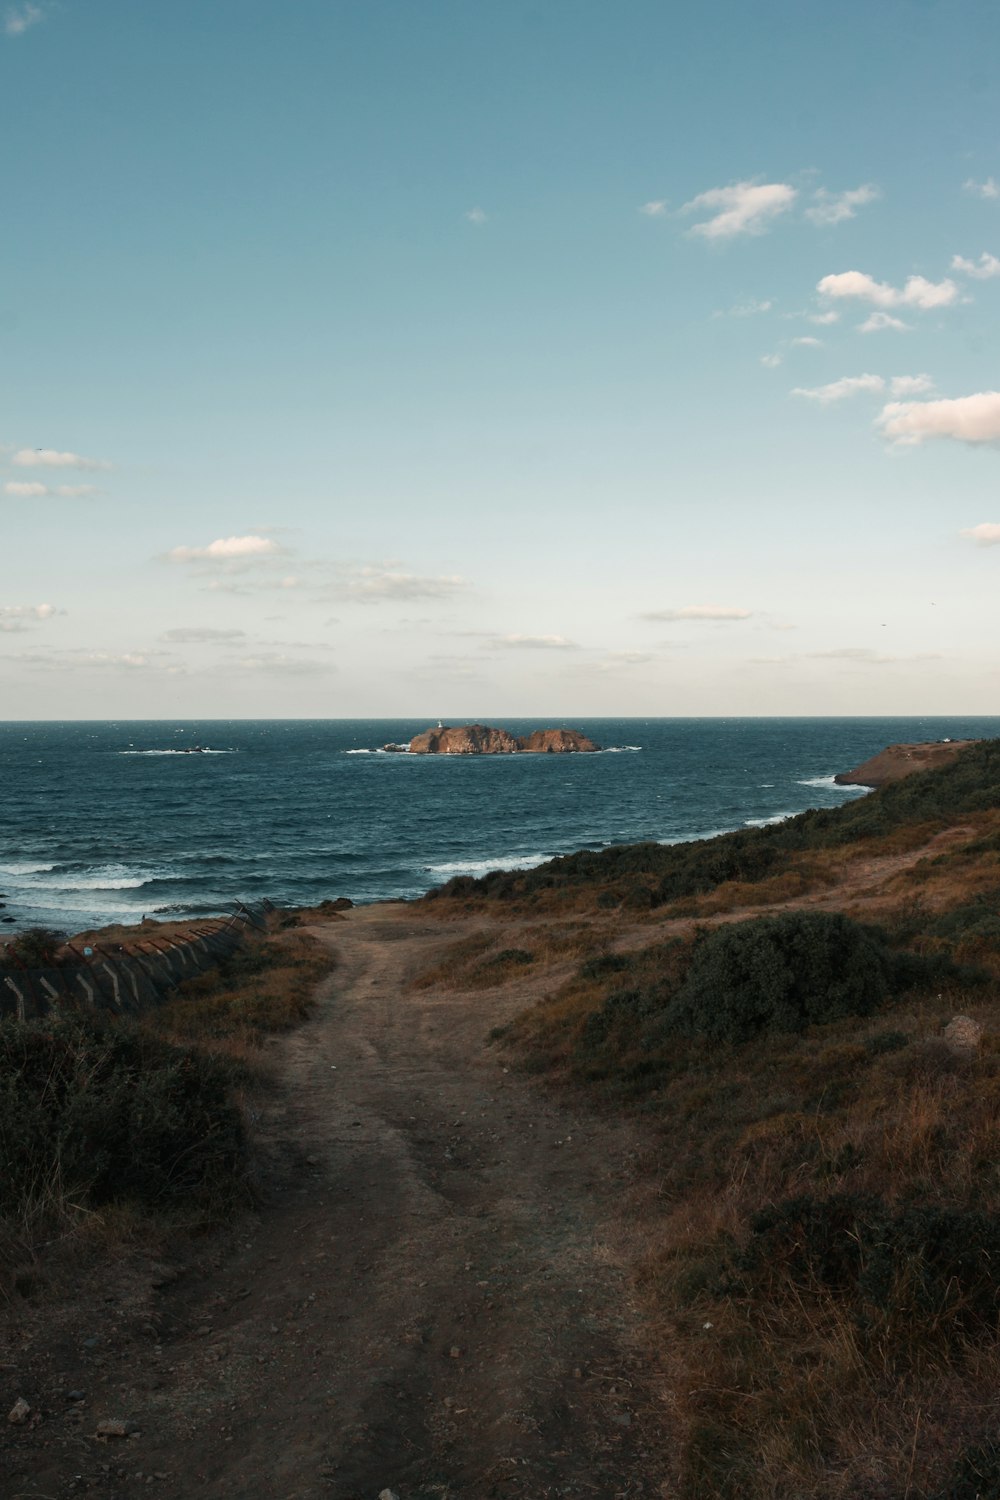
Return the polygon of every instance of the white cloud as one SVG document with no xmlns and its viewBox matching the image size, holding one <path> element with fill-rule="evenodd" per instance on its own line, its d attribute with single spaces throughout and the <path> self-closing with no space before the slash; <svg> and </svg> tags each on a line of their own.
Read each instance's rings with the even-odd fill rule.
<svg viewBox="0 0 1000 1500">
<path fill-rule="evenodd" d="M 325 674 L 337 670 L 332 664 L 305 658 L 291 656 L 285 653 L 265 651 L 252 656 L 240 658 L 232 664 L 239 670 L 248 673 L 271 673 L 303 675 Z"/>
<path fill-rule="evenodd" d="M 7 10 L 4 23 L 5 33 L 9 36 L 20 36 L 31 27 L 41 22 L 44 18 L 44 11 L 41 5 L 30 3 L 25 3 L 18 6 L 13 6 Z"/>
<path fill-rule="evenodd" d="M 0 606 L 0 632 L 8 633 L 25 631 L 31 623 L 46 621 L 61 612 L 49 603 L 33 606 Z"/>
<path fill-rule="evenodd" d="M 934 389 L 934 383 L 930 376 L 926 374 L 900 375 L 892 377 L 890 384 L 890 394 L 895 397 L 919 395 L 930 391 Z"/>
<path fill-rule="evenodd" d="M 1000 275 L 1000 259 L 987 252 L 981 252 L 978 262 L 967 259 L 959 255 L 954 255 L 951 264 L 951 269 L 962 273 L 975 279 L 986 280 Z"/>
<path fill-rule="evenodd" d="M 246 638 L 242 629 L 221 629 L 194 627 L 175 627 L 164 632 L 161 637 L 162 642 L 174 644 L 191 644 L 229 642 Z"/>
<path fill-rule="evenodd" d="M 760 358 L 760 364 L 767 368 L 776 368 L 782 364 L 782 355 L 776 352 L 763 355 Z"/>
<path fill-rule="evenodd" d="M 881 331 L 909 331 L 911 326 L 904 321 L 886 312 L 875 311 L 862 324 L 858 325 L 859 331 L 866 334 Z"/>
<path fill-rule="evenodd" d="M 467 211 L 464 216 L 467 221 L 478 227 L 482 226 L 488 221 L 488 216 L 484 210 L 480 207 L 476 206 Z"/>
<path fill-rule="evenodd" d="M 42 621 L 50 619 L 59 612 L 55 607 L 47 603 L 34 606 L 6 606 L 0 607 L 0 618 L 9 619 L 30 619 Z"/>
<path fill-rule="evenodd" d="M 15 466 L 28 468 L 39 467 L 62 468 L 75 468 L 85 470 L 108 470 L 113 466 L 106 460 L 89 458 L 72 452 L 49 449 L 20 449 L 13 454 L 11 461 Z"/>
<path fill-rule="evenodd" d="M 910 307 L 922 310 L 929 310 L 954 304 L 958 296 L 958 288 L 949 277 L 936 284 L 919 275 L 910 276 L 901 289 L 878 281 L 866 273 L 852 270 L 823 277 L 817 285 L 817 291 L 828 298 L 861 300 L 880 308 Z"/>
<path fill-rule="evenodd" d="M 22 482 L 13 481 L 5 483 L 5 494 L 24 498 L 45 496 L 51 493 L 49 486 L 43 483 L 26 481 Z"/>
<path fill-rule="evenodd" d="M 790 340 L 791 346 L 818 348 L 824 347 L 823 341 L 817 337 L 809 336 L 799 336 Z"/>
<path fill-rule="evenodd" d="M 81 485 L 63 485 L 51 486 L 39 481 L 7 481 L 4 486 L 4 490 L 7 495 L 24 498 L 43 497 L 77 498 L 96 495 L 101 493 L 97 486 L 87 484 Z"/>
<path fill-rule="evenodd" d="M 762 314 L 771 310 L 774 305 L 773 300 L 750 299 L 743 303 L 736 304 L 729 308 L 716 310 L 712 315 L 716 318 L 726 316 L 741 318 Z"/>
<path fill-rule="evenodd" d="M 379 602 L 428 598 L 450 598 L 468 588 L 467 580 L 457 575 L 425 576 L 370 565 L 357 568 L 345 578 L 340 589 L 341 596 L 358 602 Z"/>
<path fill-rule="evenodd" d="M 979 546 L 987 547 L 1000 544 L 1000 524 L 984 522 L 970 528 L 964 529 L 960 532 L 961 536 L 972 540 Z"/>
<path fill-rule="evenodd" d="M 881 653 L 871 648 L 855 647 L 844 647 L 835 649 L 806 653 L 809 659 L 839 660 L 862 665 L 879 665 L 922 662 L 942 659 L 941 653 L 921 653 L 905 656 L 899 656 Z"/>
<path fill-rule="evenodd" d="M 972 444 L 1000 442 L 1000 391 L 989 391 L 953 399 L 942 399 L 924 402 L 889 402 L 876 421 L 887 441 L 901 445 L 916 446 L 929 439 L 946 438 Z"/>
<path fill-rule="evenodd" d="M 638 212 L 645 216 L 655 218 L 663 217 L 667 214 L 668 204 L 667 200 L 650 200 L 639 207 Z"/>
<path fill-rule="evenodd" d="M 173 562 L 240 560 L 259 558 L 276 554 L 281 550 L 272 539 L 253 534 L 239 537 L 220 538 L 203 547 L 179 546 L 166 553 L 166 560 Z"/>
<path fill-rule="evenodd" d="M 744 608 L 711 604 L 689 605 L 677 608 L 645 612 L 639 616 L 643 620 L 657 622 L 695 621 L 732 621 L 750 618 L 752 612 Z"/>
<path fill-rule="evenodd" d="M 485 649 L 495 646 L 532 649 L 553 649 L 557 650 L 578 649 L 577 643 L 561 635 L 537 635 L 510 634 L 497 637 L 490 641 L 484 642 Z"/>
<path fill-rule="evenodd" d="M 826 326 L 837 323 L 840 319 L 840 313 L 831 309 L 820 313 L 810 314 L 808 320 L 812 323 L 817 325 Z"/>
<path fill-rule="evenodd" d="M 847 190 L 838 194 L 821 188 L 815 192 L 813 206 L 806 209 L 805 216 L 813 223 L 819 225 L 833 225 L 855 217 L 857 209 L 881 198 L 880 190 L 874 184 L 866 184 L 852 190 Z"/>
<path fill-rule="evenodd" d="M 815 388 L 794 388 L 790 394 L 814 400 L 822 404 L 830 404 L 863 392 L 870 393 L 877 393 L 884 390 L 885 382 L 881 376 L 866 373 L 856 376 L 848 376 Z"/>
<path fill-rule="evenodd" d="M 989 200 L 1000 198 L 1000 186 L 994 178 L 991 176 L 982 182 L 978 182 L 973 179 L 969 179 L 963 184 L 964 190 L 984 199 Z"/>
<path fill-rule="evenodd" d="M 715 188 L 700 194 L 683 206 L 681 211 L 687 213 L 706 209 L 715 210 L 708 219 L 693 226 L 690 233 L 708 239 L 723 239 L 745 234 L 762 234 L 774 218 L 790 209 L 797 196 L 796 190 L 787 184 L 773 183 L 765 184 L 743 181 L 725 187 Z"/>
</svg>

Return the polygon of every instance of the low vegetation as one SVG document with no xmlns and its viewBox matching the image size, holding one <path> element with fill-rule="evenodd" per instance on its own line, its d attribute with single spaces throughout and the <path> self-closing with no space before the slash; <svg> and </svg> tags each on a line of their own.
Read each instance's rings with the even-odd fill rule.
<svg viewBox="0 0 1000 1500">
<path fill-rule="evenodd" d="M 331 967 L 328 952 L 306 934 L 294 931 L 250 935 L 215 967 L 179 986 L 168 1003 L 136 1020 L 73 1011 L 24 1022 L 9 1018 L 0 1022 L 0 1286 L 16 1284 L 18 1269 L 43 1240 L 70 1240 L 103 1224 L 113 1239 L 116 1225 L 155 1234 L 178 1224 L 191 1228 L 222 1221 L 247 1197 L 249 1139 L 243 1100 L 261 1083 L 261 1051 L 265 1038 L 295 1025 L 307 1015 L 316 984 Z M 44 945 L 31 934 L 25 952 L 36 955 Z"/>
<path fill-rule="evenodd" d="M 435 901 L 517 901 L 548 908 L 558 901 L 648 910 L 708 892 L 728 882 L 750 886 L 785 876 L 821 851 L 845 851 L 851 845 L 883 850 L 914 848 L 957 819 L 1000 808 L 1000 741 L 986 741 L 972 745 L 946 767 L 917 773 L 837 809 L 814 809 L 769 827 L 744 829 L 709 840 L 669 846 L 647 843 L 574 853 L 525 871 L 493 872 L 481 878 L 457 877 L 431 894 Z"/>
<path fill-rule="evenodd" d="M 497 1037 L 524 1067 L 588 1092 L 597 1108 L 640 1110 L 661 1140 L 636 1176 L 658 1203 L 637 1252 L 640 1286 L 663 1353 L 677 1440 L 677 1494 L 688 1500 L 983 1500 L 1000 1496 L 1000 1445 L 994 1410 L 1000 1363 L 1000 930 L 997 918 L 1000 746 L 977 746 L 944 770 L 914 776 L 835 813 L 808 814 L 785 825 L 673 851 L 650 846 L 586 855 L 451 893 L 476 909 L 486 900 L 580 904 L 612 894 L 620 913 L 632 881 L 660 898 L 722 880 L 780 882 L 808 847 L 810 861 L 853 860 L 859 848 L 918 852 L 944 829 L 962 837 L 889 886 L 877 925 L 834 910 L 790 910 L 736 920 L 741 902 L 718 906 L 706 924 L 667 919 L 657 940 L 635 948 L 595 949 Z M 955 1015 L 972 1015 L 984 1029 L 981 1044 L 962 1050 L 943 1035 Z"/>
</svg>

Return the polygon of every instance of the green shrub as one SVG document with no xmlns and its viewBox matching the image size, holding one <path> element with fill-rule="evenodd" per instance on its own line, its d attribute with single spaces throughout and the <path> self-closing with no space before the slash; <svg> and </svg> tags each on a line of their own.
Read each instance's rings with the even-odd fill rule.
<svg viewBox="0 0 1000 1500">
<path fill-rule="evenodd" d="M 868 929 L 839 914 L 793 912 L 717 927 L 698 944 L 670 1014 L 679 1029 L 717 1041 L 742 1042 L 768 1032 L 800 1032 L 812 1023 L 872 1014 L 891 992 L 894 969 L 893 955 Z"/>
<path fill-rule="evenodd" d="M 631 968 L 633 960 L 630 955 L 619 953 L 609 953 L 596 956 L 583 963 L 579 970 L 579 978 L 586 980 L 592 980 L 602 978 L 606 975 L 623 972 Z"/>
<path fill-rule="evenodd" d="M 26 929 L 6 944 L 6 956 L 13 959 L 20 965 L 30 968 L 45 968 L 54 966 L 57 962 L 57 953 L 65 941 L 64 935 L 54 930 L 39 926 Z"/>
<path fill-rule="evenodd" d="M 777 1278 L 803 1289 L 833 1291 L 852 1304 L 858 1327 L 881 1337 L 890 1324 L 898 1341 L 944 1339 L 947 1344 L 996 1332 L 1000 1302 L 1000 1283 L 994 1269 L 1000 1262 L 1000 1213 L 926 1205 L 893 1209 L 875 1196 L 843 1193 L 823 1198 L 805 1195 L 781 1202 L 751 1219 L 751 1239 L 742 1255 L 735 1258 L 735 1290 L 741 1273 L 747 1274 L 744 1290 Z"/>
<path fill-rule="evenodd" d="M 241 1117 L 230 1099 L 234 1069 L 205 1054 L 175 1046 L 136 1028 L 73 1018 L 39 1022 L 0 1021 L 0 1215 L 17 1217 L 47 1198 L 98 1207 L 115 1201 L 160 1207 L 179 1200 L 231 1204 L 238 1189 L 244 1144 Z"/>
</svg>

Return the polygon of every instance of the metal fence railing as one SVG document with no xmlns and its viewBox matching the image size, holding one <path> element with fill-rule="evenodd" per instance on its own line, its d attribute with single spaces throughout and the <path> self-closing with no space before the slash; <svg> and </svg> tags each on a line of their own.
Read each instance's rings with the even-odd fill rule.
<svg viewBox="0 0 1000 1500">
<path fill-rule="evenodd" d="M 86 951 L 68 944 L 76 961 L 49 967 L 30 968 L 13 963 L 0 950 L 0 1015 L 25 1020 L 65 1009 L 103 1010 L 115 1014 L 136 1014 L 162 1004 L 181 983 L 215 966 L 243 942 L 249 929 L 265 929 L 267 915 L 276 908 L 267 899 L 251 907 L 238 902 L 232 915 L 189 928 L 184 939 L 159 938 L 154 934 L 130 943 L 129 947 L 90 945 Z"/>
</svg>

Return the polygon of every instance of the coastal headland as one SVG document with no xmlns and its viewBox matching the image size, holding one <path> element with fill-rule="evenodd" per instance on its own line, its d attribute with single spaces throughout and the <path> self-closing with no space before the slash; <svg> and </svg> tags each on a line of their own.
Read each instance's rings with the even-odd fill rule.
<svg viewBox="0 0 1000 1500">
<path fill-rule="evenodd" d="M 444 726 L 428 729 L 410 740 L 409 753 L 421 754 L 485 755 L 531 753 L 593 753 L 601 748 L 580 731 L 559 728 L 538 730 L 527 736 L 516 737 L 505 729 L 479 724 L 453 727 Z"/>
<path fill-rule="evenodd" d="M 900 780 L 916 772 L 940 767 L 950 763 L 967 747 L 978 742 L 970 740 L 944 740 L 940 741 L 890 745 L 853 769 L 834 775 L 834 781 L 839 785 L 877 788 Z"/>
<path fill-rule="evenodd" d="M 459 878 L 420 901 L 276 911 L 219 976 L 190 979 L 158 1013 L 114 1025 L 161 1060 L 176 1130 L 189 1100 L 210 1084 L 215 1133 L 191 1141 L 208 1172 L 217 1140 L 236 1186 L 212 1224 L 197 1216 L 191 1159 L 146 1149 L 153 1089 L 145 1087 L 135 1135 L 97 1197 L 84 1174 L 26 1214 L 5 1199 L 0 1225 L 3 1342 L 0 1479 L 2 1493 L 129 1495 L 146 1485 L 164 1500 L 355 1500 L 389 1491 L 401 1500 L 535 1500 L 562 1495 L 698 1497 L 955 1500 L 994 1482 L 1000 1184 L 1000 933 L 1000 742 L 978 742 L 865 798 L 689 845 L 642 844 L 579 852 L 533 869 Z M 53 1032 L 59 1079 L 87 1084 L 77 1132 L 99 1117 L 103 1072 L 66 1067 L 75 1032 Z M 191 1211 L 166 1215 L 140 1193 L 150 1162 Z M 11 1034 L 16 1057 L 34 1057 L 47 1038 L 45 1018 Z M 246 1122 L 242 1139 L 217 1093 L 226 1076 Z M 42 1112 L 55 1098 L 47 1052 L 37 1070 Z M 46 1117 L 16 1157 L 39 1151 Z"/>
</svg>

